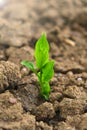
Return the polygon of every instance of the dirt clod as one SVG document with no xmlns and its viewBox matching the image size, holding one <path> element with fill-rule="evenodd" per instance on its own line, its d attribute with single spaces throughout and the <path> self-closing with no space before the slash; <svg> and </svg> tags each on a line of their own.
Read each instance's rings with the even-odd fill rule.
<svg viewBox="0 0 87 130">
<path fill-rule="evenodd" d="M 64 123 L 66 122 L 60 122 L 62 123 L 58 123 L 57 127 L 53 130 L 64 130 L 62 129 L 67 130 L 75 130 L 75 128 L 70 126 L 71 125 Z"/>
<path fill-rule="evenodd" d="M 54 117 L 55 113 L 53 106 L 51 103 L 46 102 L 37 107 L 36 112 L 36 116 L 37 120 L 39 120 L 50 119 Z"/>
<path fill-rule="evenodd" d="M 3 92 L 4 91 L 9 87 L 13 88 L 18 85 L 18 81 L 20 80 L 21 76 L 20 71 L 18 66 L 11 62 L 7 61 L 1 61 L 0 64 L 0 92 Z"/>
<path fill-rule="evenodd" d="M 60 100 L 61 97 L 62 99 L 62 94 L 58 92 L 54 92 L 52 93 L 51 93 L 49 98 L 51 102 L 54 102 L 56 99 L 57 101 Z"/>
<path fill-rule="evenodd" d="M 87 113 L 86 113 L 82 116 L 81 121 L 78 127 L 79 129 L 80 130 L 86 130 L 87 128 Z"/>
<path fill-rule="evenodd" d="M 26 113 L 27 114 L 23 114 L 23 110 L 22 105 L 20 102 L 14 103 L 9 102 L 10 97 L 12 99 L 14 99 L 14 96 L 8 91 L 4 92 L 6 93 L 0 94 L 0 128 L 6 129 L 6 130 L 8 129 L 13 130 L 17 129 L 15 130 L 34 130 L 35 128 L 35 117 Z"/>
<path fill-rule="evenodd" d="M 65 98 L 60 102 L 60 115 L 61 117 L 66 119 L 68 117 L 66 116 L 71 116 L 80 114 L 84 112 L 84 109 L 86 106 L 87 105 L 86 100 L 73 99 Z"/>
<path fill-rule="evenodd" d="M 43 129 L 44 130 L 53 130 L 53 127 L 48 125 L 42 121 L 38 122 L 36 122 L 36 129 L 39 130 Z"/>
<path fill-rule="evenodd" d="M 75 98 L 81 100 L 81 99 L 86 100 L 86 95 L 87 95 L 83 88 L 81 86 L 80 88 L 76 86 L 67 86 L 66 89 L 63 94 L 68 97 L 71 98 Z"/>
</svg>

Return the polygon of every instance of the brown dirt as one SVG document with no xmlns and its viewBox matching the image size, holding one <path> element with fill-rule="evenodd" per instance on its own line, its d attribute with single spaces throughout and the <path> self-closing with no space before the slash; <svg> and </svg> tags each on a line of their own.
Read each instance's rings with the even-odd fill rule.
<svg viewBox="0 0 87 130">
<path fill-rule="evenodd" d="M 87 0 L 81 0 L 77 1 L 75 0 L 66 0 L 62 1 L 56 0 L 57 1 L 52 0 L 48 1 L 34 0 L 27 1 L 29 0 L 7 0 L 6 3 L 3 3 L 4 7 L 0 5 L 0 130 L 87 130 L 87 43 L 87 9 Z M 51 89 L 50 97 L 48 102 L 39 96 L 38 85 L 36 76 L 29 70 L 21 65 L 20 62 L 23 60 L 27 60 L 35 62 L 34 55 L 34 49 L 35 43 L 43 31 L 47 32 L 47 36 L 50 46 L 50 58 L 54 59 L 55 63 L 54 70 L 55 70 L 55 74 L 50 83 Z"/>
</svg>

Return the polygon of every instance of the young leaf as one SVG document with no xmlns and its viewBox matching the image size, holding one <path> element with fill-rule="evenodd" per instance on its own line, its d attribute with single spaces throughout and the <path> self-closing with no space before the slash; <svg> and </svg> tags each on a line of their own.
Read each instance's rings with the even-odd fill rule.
<svg viewBox="0 0 87 130">
<path fill-rule="evenodd" d="M 38 78 L 38 82 L 40 86 L 40 94 L 47 100 L 49 99 L 50 89 L 50 87 L 49 82 L 52 77 L 53 77 L 54 73 L 53 67 L 54 65 L 54 61 L 49 61 L 49 45 L 45 35 L 44 33 L 37 42 L 35 48 L 35 55 L 36 63 L 36 67 L 33 66 L 35 65 L 31 62 L 26 61 L 22 61 L 21 64 L 25 66 L 34 72 Z"/>
<path fill-rule="evenodd" d="M 49 45 L 45 35 L 44 33 L 39 39 L 36 44 L 35 49 L 35 53 L 36 65 L 38 69 L 39 67 L 39 69 L 43 67 L 48 61 L 49 57 Z"/>
<path fill-rule="evenodd" d="M 34 64 L 31 62 L 26 61 L 22 61 L 21 64 L 25 66 L 31 70 L 34 71 L 35 69 Z"/>
<path fill-rule="evenodd" d="M 48 82 L 44 82 L 41 87 L 40 90 L 42 97 L 43 95 L 45 99 L 48 100 L 49 98 L 50 90 L 50 86 Z"/>
<path fill-rule="evenodd" d="M 54 62 L 55 61 L 49 61 L 42 69 L 42 82 L 49 82 L 52 77 L 53 77 L 54 73 L 54 68 L 53 70 Z"/>
</svg>

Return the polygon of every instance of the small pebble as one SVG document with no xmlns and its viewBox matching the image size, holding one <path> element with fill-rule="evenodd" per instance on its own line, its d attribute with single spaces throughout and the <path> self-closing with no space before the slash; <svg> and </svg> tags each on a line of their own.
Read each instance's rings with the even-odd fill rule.
<svg viewBox="0 0 87 130">
<path fill-rule="evenodd" d="M 15 98 L 10 97 L 9 100 L 10 103 L 13 104 L 17 103 L 17 99 Z"/>
<path fill-rule="evenodd" d="M 82 81 L 82 78 L 80 77 L 76 79 L 79 81 Z"/>
</svg>

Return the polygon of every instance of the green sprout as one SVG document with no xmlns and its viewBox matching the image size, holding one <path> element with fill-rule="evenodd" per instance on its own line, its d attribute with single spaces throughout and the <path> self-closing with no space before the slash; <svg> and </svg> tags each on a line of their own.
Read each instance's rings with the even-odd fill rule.
<svg viewBox="0 0 87 130">
<path fill-rule="evenodd" d="M 54 74 L 54 68 L 53 70 L 54 62 L 53 60 L 49 60 L 49 46 L 48 42 L 46 38 L 46 36 L 47 35 L 43 34 L 42 35 L 36 43 L 35 47 L 35 51 L 34 55 L 36 60 L 36 66 L 33 66 L 35 65 L 31 62 L 26 61 L 22 61 L 21 64 L 25 66 L 35 73 L 38 78 L 38 82 L 40 87 L 39 86 L 40 94 L 47 100 L 49 99 L 50 89 L 50 85 L 49 83 Z"/>
</svg>

